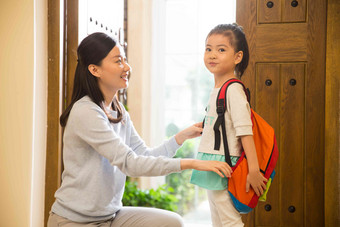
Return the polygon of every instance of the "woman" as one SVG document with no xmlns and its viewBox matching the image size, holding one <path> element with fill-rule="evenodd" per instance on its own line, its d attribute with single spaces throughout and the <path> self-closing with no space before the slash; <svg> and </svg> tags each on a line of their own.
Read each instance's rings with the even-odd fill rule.
<svg viewBox="0 0 340 227">
<path fill-rule="evenodd" d="M 48 227 L 62 226 L 183 226 L 180 216 L 175 213 L 153 208 L 129 207 L 123 207 L 121 202 L 124 190 L 126 175 L 135 177 L 142 176 L 156 176 L 165 175 L 187 169 L 195 169 L 205 171 L 214 171 L 223 177 L 223 172 L 228 178 L 230 170 L 228 165 L 224 162 L 183 159 L 172 159 L 180 145 L 187 139 L 199 136 L 202 131 L 202 124 L 198 123 L 180 132 L 158 147 L 154 148 L 148 148 L 135 130 L 128 114 L 116 96 L 117 90 L 128 88 L 128 77 L 131 67 L 127 64 L 124 52 L 115 40 L 103 33 L 94 33 L 85 38 L 78 47 L 78 64 L 76 69 L 71 103 L 60 117 L 60 123 L 64 127 L 63 148 L 63 154 L 64 170 L 62 176 L 62 184 L 55 194 L 56 200 L 52 207 L 48 223 Z"/>
</svg>

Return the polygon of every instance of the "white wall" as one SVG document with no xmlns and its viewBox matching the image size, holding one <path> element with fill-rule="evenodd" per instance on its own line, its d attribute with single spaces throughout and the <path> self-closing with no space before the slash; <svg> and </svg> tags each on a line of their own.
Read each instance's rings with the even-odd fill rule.
<svg viewBox="0 0 340 227">
<path fill-rule="evenodd" d="M 131 79 L 130 77 L 128 92 L 128 104 L 129 112 L 134 123 L 135 127 L 147 144 L 150 144 L 150 123 L 151 119 L 150 116 L 151 108 L 150 104 L 151 96 L 150 88 L 151 70 L 150 63 L 151 65 L 151 28 L 152 0 L 129 0 L 128 3 L 128 49 L 127 53 L 128 61 L 132 68 Z"/>
<path fill-rule="evenodd" d="M 128 51 L 127 53 L 128 61 L 132 68 L 131 79 L 130 77 L 128 92 L 128 103 L 129 113 L 136 129 L 148 146 L 152 146 L 159 145 L 152 143 L 151 127 L 154 120 L 151 115 L 151 83 L 151 61 L 152 23 L 152 0 L 128 0 L 128 42 Z M 138 182 L 140 188 L 154 188 L 164 183 L 164 177 L 141 177 Z"/>
<path fill-rule="evenodd" d="M 43 226 L 44 184 L 46 143 L 46 101 L 47 61 L 47 2 L 42 0 L 12 0 L 10 1 L 3 1 L 0 10 L 0 69 L 0 148 L 0 180 L 1 184 L 0 191 L 0 220 L 1 226 Z"/>
</svg>

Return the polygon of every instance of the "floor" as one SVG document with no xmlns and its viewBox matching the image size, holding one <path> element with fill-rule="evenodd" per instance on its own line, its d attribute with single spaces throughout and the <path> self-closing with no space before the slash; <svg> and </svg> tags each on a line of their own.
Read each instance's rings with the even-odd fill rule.
<svg viewBox="0 0 340 227">
<path fill-rule="evenodd" d="M 206 200 L 199 204 L 199 206 L 195 210 L 183 216 L 184 222 L 184 226 L 187 227 L 211 227 L 211 221 L 209 205 L 208 200 Z"/>
</svg>

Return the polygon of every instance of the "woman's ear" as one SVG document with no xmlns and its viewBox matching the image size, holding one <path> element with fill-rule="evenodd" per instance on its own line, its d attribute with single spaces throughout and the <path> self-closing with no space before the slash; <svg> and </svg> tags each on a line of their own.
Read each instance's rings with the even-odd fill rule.
<svg viewBox="0 0 340 227">
<path fill-rule="evenodd" d="M 99 78 L 101 76 L 99 72 L 100 71 L 97 65 L 91 64 L 88 66 L 88 69 L 92 75 Z"/>
<path fill-rule="evenodd" d="M 235 65 L 239 64 L 242 60 L 243 58 L 243 51 L 240 51 L 236 53 L 235 56 Z"/>
</svg>

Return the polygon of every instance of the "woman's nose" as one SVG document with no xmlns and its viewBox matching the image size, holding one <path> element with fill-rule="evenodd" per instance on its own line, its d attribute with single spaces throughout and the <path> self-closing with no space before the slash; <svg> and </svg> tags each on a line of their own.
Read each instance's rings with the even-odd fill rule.
<svg viewBox="0 0 340 227">
<path fill-rule="evenodd" d="M 126 62 L 124 62 L 124 70 L 125 72 L 130 71 L 131 71 L 131 66 Z"/>
</svg>

